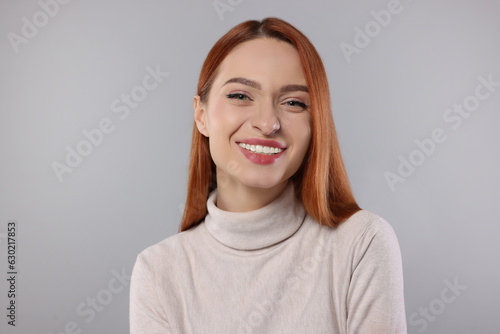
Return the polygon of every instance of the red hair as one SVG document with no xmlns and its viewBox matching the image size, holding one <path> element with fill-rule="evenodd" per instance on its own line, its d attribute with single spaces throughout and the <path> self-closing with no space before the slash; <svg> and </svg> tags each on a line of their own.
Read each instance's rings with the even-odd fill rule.
<svg viewBox="0 0 500 334">
<path fill-rule="evenodd" d="M 261 21 L 250 20 L 237 25 L 219 39 L 209 52 L 202 67 L 199 78 L 197 92 L 202 102 L 206 102 L 220 64 L 236 45 L 258 38 L 274 38 L 289 43 L 295 47 L 299 54 L 311 100 L 311 129 L 312 135 L 308 151 L 300 168 L 293 176 L 297 198 L 301 200 L 306 211 L 320 224 L 336 227 L 360 209 L 353 196 L 343 162 L 332 117 L 329 90 L 325 69 L 318 53 L 307 37 L 289 23 L 277 18 L 267 18 Z M 206 202 L 211 191 L 216 188 L 216 169 L 210 154 L 208 138 L 201 134 L 194 122 L 191 148 L 187 199 L 179 231 L 184 231 L 200 223 L 207 214 Z"/>
</svg>

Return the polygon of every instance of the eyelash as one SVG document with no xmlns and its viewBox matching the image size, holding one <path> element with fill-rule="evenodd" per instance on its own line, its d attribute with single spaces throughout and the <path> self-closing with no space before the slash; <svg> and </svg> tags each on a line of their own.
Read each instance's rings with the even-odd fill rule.
<svg viewBox="0 0 500 334">
<path fill-rule="evenodd" d="M 247 95 L 240 93 L 230 93 L 232 94 L 227 94 L 226 97 L 230 99 L 245 100 L 251 100 Z M 292 103 L 296 104 L 304 110 L 309 108 L 309 106 L 302 102 L 297 100 L 291 100 L 286 102 L 287 103 Z M 292 105 L 288 105 L 292 107 L 294 106 Z"/>
<path fill-rule="evenodd" d="M 246 95 L 241 93 L 232 93 L 227 95 L 226 94 L 227 98 L 232 99 L 234 99 L 245 100 L 240 98 L 241 97 L 243 97 L 249 100 L 251 99 Z"/>
<path fill-rule="evenodd" d="M 304 108 L 304 110 L 309 108 L 309 106 L 302 102 L 296 100 L 293 100 L 285 102 L 288 103 L 292 102 L 299 105 L 303 110 Z"/>
</svg>

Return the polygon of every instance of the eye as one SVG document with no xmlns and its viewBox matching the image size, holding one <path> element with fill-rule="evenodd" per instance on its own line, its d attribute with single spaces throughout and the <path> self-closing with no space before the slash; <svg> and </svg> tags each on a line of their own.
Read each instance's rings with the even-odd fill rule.
<svg viewBox="0 0 500 334">
<path fill-rule="evenodd" d="M 292 107 L 299 107 L 303 109 L 307 109 L 309 106 L 302 102 L 295 100 L 285 101 L 285 105 Z"/>
<path fill-rule="evenodd" d="M 226 97 L 230 99 L 241 100 L 250 100 L 250 99 L 247 95 L 240 93 L 230 93 L 232 94 L 227 94 Z"/>
</svg>

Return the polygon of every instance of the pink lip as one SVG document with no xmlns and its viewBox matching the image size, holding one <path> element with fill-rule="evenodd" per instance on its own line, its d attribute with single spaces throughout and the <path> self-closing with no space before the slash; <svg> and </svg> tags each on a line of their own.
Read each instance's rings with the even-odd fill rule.
<svg viewBox="0 0 500 334">
<path fill-rule="evenodd" d="M 286 146 L 276 141 L 253 138 L 243 140 L 235 142 L 238 143 L 236 144 L 243 143 L 253 145 L 259 145 L 272 147 L 284 149 L 286 148 Z"/>
<path fill-rule="evenodd" d="M 269 140 L 253 139 L 249 139 L 244 141 L 236 143 L 243 143 L 253 145 L 260 145 L 274 147 L 282 148 L 282 152 L 272 155 L 268 155 L 256 153 L 249 151 L 242 147 L 238 145 L 238 147 L 244 156 L 250 161 L 254 163 L 264 165 L 268 165 L 273 163 L 282 156 L 286 149 L 286 147 L 278 142 Z"/>
</svg>

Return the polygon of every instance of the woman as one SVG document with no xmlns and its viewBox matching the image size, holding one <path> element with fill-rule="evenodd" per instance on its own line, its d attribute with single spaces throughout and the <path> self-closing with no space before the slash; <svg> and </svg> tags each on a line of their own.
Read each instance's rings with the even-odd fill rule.
<svg viewBox="0 0 500 334">
<path fill-rule="evenodd" d="M 325 71 L 318 53 L 306 37 L 291 25 L 277 18 L 268 18 L 261 21 L 246 21 L 233 28 L 214 45 L 203 64 L 194 101 L 194 121 L 187 201 L 179 233 L 143 251 L 138 257 L 132 275 L 130 313 L 131 333 L 385 333 L 406 333 L 401 255 L 397 238 L 391 226 L 382 218 L 358 207 L 351 192 L 339 149 L 330 107 L 329 90 Z"/>
</svg>

